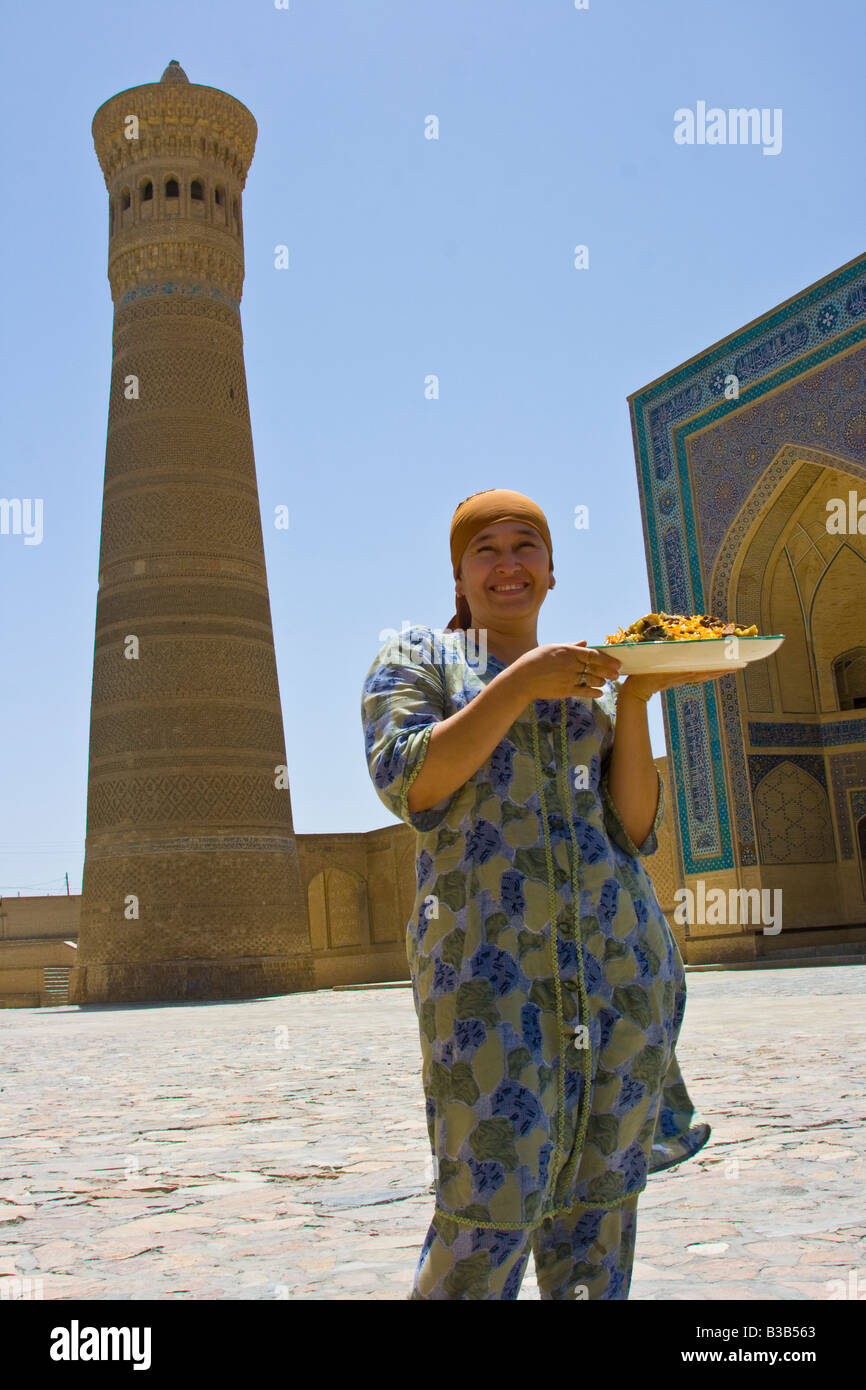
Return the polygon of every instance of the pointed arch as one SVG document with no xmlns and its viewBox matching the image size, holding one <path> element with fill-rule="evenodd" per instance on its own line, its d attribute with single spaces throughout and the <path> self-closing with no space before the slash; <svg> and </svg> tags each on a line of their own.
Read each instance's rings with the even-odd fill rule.
<svg viewBox="0 0 866 1390">
<path fill-rule="evenodd" d="M 767 772 L 755 789 L 754 805 L 763 864 L 799 864 L 831 862 L 837 858 L 826 790 L 810 773 L 790 759 L 784 759 Z"/>
<path fill-rule="evenodd" d="M 337 867 L 329 867 L 318 872 L 309 882 L 307 893 L 312 948 L 316 950 L 328 950 L 369 944 L 370 938 L 368 897 L 366 880 L 357 872 Z"/>
<path fill-rule="evenodd" d="M 755 622 L 763 633 L 784 632 L 787 640 L 772 658 L 745 668 L 740 677 L 749 713 L 785 712 L 818 715 L 838 708 L 832 677 L 832 663 L 841 648 L 856 645 L 856 631 L 847 632 L 846 624 L 859 622 L 860 605 L 840 604 L 839 599 L 851 583 L 866 607 L 866 537 L 829 534 L 826 524 L 828 499 L 863 481 L 854 465 L 820 450 L 785 444 L 734 519 L 717 558 L 710 587 L 712 611 L 746 624 Z"/>
<path fill-rule="evenodd" d="M 841 654 L 833 660 L 832 669 L 834 686 L 839 710 L 866 708 L 866 646 L 857 646 Z"/>
</svg>

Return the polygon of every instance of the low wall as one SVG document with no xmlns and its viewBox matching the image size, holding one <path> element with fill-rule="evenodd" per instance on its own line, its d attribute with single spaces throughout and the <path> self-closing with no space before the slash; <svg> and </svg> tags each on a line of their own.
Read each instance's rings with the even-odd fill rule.
<svg viewBox="0 0 866 1390">
<path fill-rule="evenodd" d="M 402 821 L 370 832 L 296 835 L 296 841 L 306 898 L 317 989 L 410 979 L 404 939 L 415 896 L 415 835 Z M 665 783 L 667 810 L 660 829 L 658 852 L 643 861 L 686 964 L 745 963 L 802 953 L 806 956 L 847 947 L 866 956 L 866 926 L 822 925 L 788 918 L 778 936 L 766 935 L 759 924 L 683 926 L 674 920 L 675 892 L 682 883 L 666 757 L 654 759 Z M 0 901 L 0 1007 L 36 1007 L 66 1002 L 65 979 L 75 962 L 81 896 L 8 897 Z M 707 875 L 707 886 L 737 886 L 734 873 Z M 808 902 L 794 884 L 785 902 Z M 758 887 L 768 870 L 752 871 Z M 785 870 L 771 870 L 774 876 L 784 877 Z"/>
</svg>

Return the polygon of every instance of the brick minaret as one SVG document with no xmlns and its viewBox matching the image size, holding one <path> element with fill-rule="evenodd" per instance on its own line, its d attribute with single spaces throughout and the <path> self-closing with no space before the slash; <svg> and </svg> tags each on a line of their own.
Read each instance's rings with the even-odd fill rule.
<svg viewBox="0 0 866 1390">
<path fill-rule="evenodd" d="M 91 712 L 86 845 L 77 965 L 69 984 L 73 1003 L 240 997 L 314 989 L 313 966 L 288 786 L 277 786 L 286 758 L 245 375 L 239 306 L 244 273 L 241 198 L 258 131 L 253 116 L 239 101 L 219 89 L 193 84 L 173 59 L 159 82 L 128 89 L 103 104 L 93 117 L 93 138 L 109 194 L 109 278 L 114 306 L 113 355 L 104 483 Z"/>
</svg>

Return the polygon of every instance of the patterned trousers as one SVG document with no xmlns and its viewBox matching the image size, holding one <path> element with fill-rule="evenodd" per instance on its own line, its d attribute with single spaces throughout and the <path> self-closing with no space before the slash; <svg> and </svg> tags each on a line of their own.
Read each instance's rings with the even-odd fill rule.
<svg viewBox="0 0 866 1390">
<path fill-rule="evenodd" d="M 590 1208 L 580 1205 L 566 1215 L 548 1218 L 532 1230 L 500 1230 L 459 1225 L 436 1213 L 422 1247 L 409 1299 L 475 1300 L 517 1299 L 531 1248 L 541 1300 L 628 1299 L 634 1255 L 639 1192 L 634 1194 L 616 1208 Z"/>
</svg>

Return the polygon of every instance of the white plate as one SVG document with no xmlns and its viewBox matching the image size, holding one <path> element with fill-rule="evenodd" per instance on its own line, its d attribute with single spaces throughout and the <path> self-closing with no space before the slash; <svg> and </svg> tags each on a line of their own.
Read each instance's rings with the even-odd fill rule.
<svg viewBox="0 0 866 1390">
<path fill-rule="evenodd" d="M 754 661 L 764 659 L 777 650 L 785 638 L 785 634 L 768 636 L 731 637 L 607 644 L 597 645 L 596 650 L 608 652 L 621 662 L 620 675 L 659 674 L 686 671 L 737 670 Z M 737 645 L 728 648 L 733 641 Z"/>
</svg>

